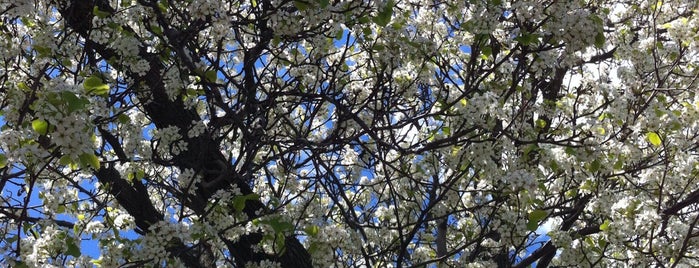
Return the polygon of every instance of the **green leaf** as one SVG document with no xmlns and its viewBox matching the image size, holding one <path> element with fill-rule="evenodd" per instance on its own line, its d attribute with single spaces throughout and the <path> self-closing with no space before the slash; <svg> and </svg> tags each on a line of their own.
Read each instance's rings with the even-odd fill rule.
<svg viewBox="0 0 699 268">
<path fill-rule="evenodd" d="M 89 100 L 77 96 L 73 93 L 68 91 L 64 91 L 60 93 L 63 100 L 68 106 L 67 112 L 70 113 L 80 110 L 84 109 L 89 103 Z"/>
<path fill-rule="evenodd" d="M 547 216 L 547 212 L 543 210 L 535 210 L 531 212 L 530 212 L 528 216 L 529 221 L 527 222 L 526 226 L 528 230 L 532 231 L 536 231 L 537 228 L 538 230 L 538 223 Z"/>
<path fill-rule="evenodd" d="M 550 167 L 552 171 L 557 172 L 559 170 L 559 166 L 557 162 L 555 161 L 557 160 L 551 160 L 549 164 L 549 168 Z"/>
<path fill-rule="evenodd" d="M 280 253 L 284 253 L 286 249 L 285 244 L 285 237 L 283 233 L 277 233 L 274 242 L 275 253 L 280 254 Z"/>
<path fill-rule="evenodd" d="M 529 213 L 528 218 L 531 221 L 535 221 L 537 222 L 545 218 L 548 214 L 546 211 L 542 210 L 534 210 Z"/>
<path fill-rule="evenodd" d="M 601 162 L 597 159 L 596 159 L 590 163 L 588 167 L 588 170 L 593 173 L 594 173 L 600 170 L 601 166 Z"/>
<path fill-rule="evenodd" d="M 296 8 L 301 11 L 303 11 L 307 10 L 309 6 L 306 2 L 302 1 L 294 1 L 293 3 Z"/>
<path fill-rule="evenodd" d="M 32 121 L 32 127 L 34 130 L 35 131 L 41 135 L 46 135 L 48 131 L 48 122 L 42 119 L 36 119 Z"/>
<path fill-rule="evenodd" d="M 610 220 L 606 220 L 602 223 L 604 224 L 601 224 L 599 228 L 601 231 L 605 231 L 609 229 Z"/>
<path fill-rule="evenodd" d="M 523 159 L 525 160 L 529 160 L 531 156 L 532 157 L 536 157 L 537 153 L 540 151 L 540 147 L 536 144 L 530 144 L 530 145 L 523 149 Z"/>
<path fill-rule="evenodd" d="M 7 158 L 4 154 L 0 154 L 0 168 L 4 168 L 6 167 L 8 163 L 8 159 Z"/>
<path fill-rule="evenodd" d="M 316 0 L 319 4 L 321 8 L 324 8 L 328 6 L 330 2 L 329 0 Z"/>
<path fill-rule="evenodd" d="M 603 32 L 598 32 L 596 36 L 595 37 L 595 41 L 594 46 L 599 49 L 601 49 L 603 48 L 606 41 L 606 39 Z"/>
<path fill-rule="evenodd" d="M 682 124 L 681 123 L 677 121 L 673 121 L 670 126 L 670 129 L 674 131 L 680 130 L 682 128 Z"/>
<path fill-rule="evenodd" d="M 572 198 L 576 196 L 577 194 L 577 189 L 573 189 L 566 191 L 564 194 L 564 196 L 568 198 Z"/>
<path fill-rule="evenodd" d="M 109 86 L 103 82 L 103 80 L 99 77 L 93 74 L 84 81 L 83 86 L 84 88 L 88 94 L 93 94 L 102 96 L 106 96 L 109 92 Z"/>
<path fill-rule="evenodd" d="M 308 235 L 313 237 L 317 235 L 319 233 L 320 229 L 319 227 L 315 225 L 310 225 L 312 226 L 307 226 L 305 229 L 305 231 Z"/>
<path fill-rule="evenodd" d="M 251 4 L 253 8 L 257 7 L 257 5 L 258 5 L 256 0 L 251 0 Z"/>
<path fill-rule="evenodd" d="M 371 20 L 367 17 L 361 17 L 356 20 L 361 24 L 365 24 L 369 22 Z"/>
<path fill-rule="evenodd" d="M 157 5 L 159 10 L 163 13 L 167 13 L 169 5 L 168 1 L 159 1 Z"/>
<path fill-rule="evenodd" d="M 275 35 L 272 40 L 271 43 L 271 45 L 272 47 L 276 47 L 281 43 L 281 39 L 279 35 Z"/>
<path fill-rule="evenodd" d="M 73 164 L 73 161 L 69 155 L 63 155 L 59 160 L 59 164 L 64 165 L 68 165 Z"/>
<path fill-rule="evenodd" d="M 538 222 L 534 221 L 531 221 L 531 220 L 527 222 L 526 226 L 529 231 L 536 231 L 538 228 Z"/>
<path fill-rule="evenodd" d="M 281 233 L 286 231 L 290 231 L 294 229 L 294 225 L 292 223 L 284 221 L 281 220 L 281 217 L 276 217 L 269 220 L 268 224 L 271 226 L 275 233 Z"/>
<path fill-rule="evenodd" d="M 233 206 L 236 211 L 241 212 L 242 212 L 245 207 L 245 199 L 240 196 L 238 196 L 233 199 Z"/>
<path fill-rule="evenodd" d="M 648 132 L 646 136 L 647 136 L 648 141 L 653 145 L 657 147 L 658 146 L 660 146 L 662 142 L 658 134 L 654 132 Z"/>
<path fill-rule="evenodd" d="M 30 87 L 24 82 L 19 82 L 17 85 L 18 88 L 23 91 L 27 92 L 31 91 Z"/>
<path fill-rule="evenodd" d="M 32 235 L 35 238 L 39 238 L 40 236 L 40 235 L 36 229 L 37 225 L 38 224 L 31 225 L 33 224 L 25 224 L 23 227 L 24 232 L 28 235 Z"/>
<path fill-rule="evenodd" d="M 52 54 L 52 50 L 48 47 L 37 45 L 36 46 L 35 44 L 34 49 L 38 52 L 39 56 L 46 57 L 51 55 Z"/>
<path fill-rule="evenodd" d="M 153 33 L 158 36 L 162 36 L 163 35 L 163 31 L 161 27 L 157 26 L 151 26 L 151 28 L 150 28 Z"/>
<path fill-rule="evenodd" d="M 590 180 L 586 180 L 581 184 L 580 184 L 578 188 L 581 190 L 590 191 L 591 191 L 597 186 Z"/>
<path fill-rule="evenodd" d="M 443 127 L 442 130 L 443 134 L 447 136 L 450 136 L 451 134 L 451 132 L 450 127 Z"/>
<path fill-rule="evenodd" d="M 481 54 L 487 57 L 491 56 L 492 54 L 492 47 L 488 46 L 486 46 L 481 49 Z"/>
<path fill-rule="evenodd" d="M 33 20 L 26 17 L 19 18 L 22 23 L 23 24 L 29 28 L 33 28 L 36 24 Z"/>
<path fill-rule="evenodd" d="M 232 203 L 233 201 L 233 206 L 236 211 L 241 212 L 245 209 L 246 201 L 250 200 L 252 201 L 257 200 L 259 199 L 259 195 L 253 193 L 245 195 L 239 196 L 234 197 Z"/>
<path fill-rule="evenodd" d="M 606 247 L 607 243 L 607 242 L 603 237 L 599 237 L 598 239 L 598 243 L 600 248 L 603 249 Z"/>
<path fill-rule="evenodd" d="M 210 70 L 205 73 L 205 77 L 208 82 L 216 82 L 217 80 L 217 74 L 216 70 Z"/>
<path fill-rule="evenodd" d="M 13 243 L 18 240 L 18 236 L 9 236 L 11 237 L 7 237 L 5 241 L 6 242 L 9 244 Z"/>
<path fill-rule="evenodd" d="M 547 126 L 547 122 L 545 120 L 541 119 L 537 119 L 535 123 L 538 130 L 539 129 L 543 129 Z"/>
<path fill-rule="evenodd" d="M 105 18 L 109 16 L 111 14 L 108 12 L 102 11 L 96 6 L 94 6 L 93 9 L 93 14 L 98 17 L 101 18 Z"/>
<path fill-rule="evenodd" d="M 587 236 L 584 240 L 587 245 L 592 248 L 594 248 L 596 245 L 597 244 L 593 241 L 591 237 Z"/>
<path fill-rule="evenodd" d="M 69 237 L 66 242 L 68 247 L 65 252 L 66 254 L 77 258 L 81 256 L 80 248 L 76 245 L 74 239 L 71 237 Z"/>
<path fill-rule="evenodd" d="M 320 246 L 317 244 L 319 243 L 311 242 L 308 248 L 308 252 L 312 254 L 317 251 L 319 250 Z M 379 266 L 375 266 L 373 267 L 377 267 Z"/>
<path fill-rule="evenodd" d="M 390 21 L 393 14 L 393 8 L 395 4 L 393 0 L 388 0 L 390 1 L 387 1 L 386 5 L 382 10 L 377 13 L 377 16 L 374 17 L 373 20 L 376 24 L 383 27 L 387 26 Z"/>
<path fill-rule="evenodd" d="M 118 121 L 123 124 L 129 123 L 131 120 L 129 116 L 125 114 L 122 113 L 117 116 Z"/>
<path fill-rule="evenodd" d="M 515 38 L 515 40 L 524 46 L 528 46 L 537 43 L 539 40 L 539 36 L 535 34 L 524 32 L 519 36 Z"/>
<path fill-rule="evenodd" d="M 624 165 L 624 161 L 622 159 L 618 159 L 613 166 L 614 169 L 617 170 L 622 170 Z"/>
<path fill-rule="evenodd" d="M 599 135 L 605 135 L 606 131 L 607 130 L 603 127 L 597 127 L 596 129 L 596 133 Z"/>
<path fill-rule="evenodd" d="M 337 31 L 335 37 L 336 40 L 341 40 L 344 35 L 344 30 L 341 29 Z"/>
<path fill-rule="evenodd" d="M 89 166 L 96 170 L 100 169 L 100 163 L 98 158 L 95 154 L 91 153 L 84 153 L 79 156 L 79 158 L 80 162 L 83 167 Z"/>
</svg>

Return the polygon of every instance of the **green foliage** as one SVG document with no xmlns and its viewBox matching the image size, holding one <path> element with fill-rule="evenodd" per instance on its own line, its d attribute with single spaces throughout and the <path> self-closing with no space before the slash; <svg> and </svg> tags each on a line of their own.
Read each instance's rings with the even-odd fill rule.
<svg viewBox="0 0 699 268">
<path fill-rule="evenodd" d="M 655 132 L 648 132 L 646 135 L 647 140 L 654 146 L 660 146 L 662 143 L 660 136 Z"/>
<path fill-rule="evenodd" d="M 304 11 L 308 9 L 309 8 L 309 4 L 304 1 L 293 1 L 294 6 L 299 10 Z"/>
<path fill-rule="evenodd" d="M 49 125 L 48 122 L 42 119 L 34 119 L 31 124 L 33 129 L 39 134 L 42 135 L 46 135 L 48 132 Z"/>
<path fill-rule="evenodd" d="M 379 11 L 375 17 L 373 17 L 373 22 L 382 27 L 384 27 L 388 25 L 391 20 L 391 18 L 393 14 L 393 9 L 395 4 L 394 0 L 388 0 L 383 8 Z"/>
<path fill-rule="evenodd" d="M 247 201 L 252 201 L 259 200 L 259 195 L 252 193 L 250 194 L 237 196 L 233 198 L 233 208 L 238 212 L 243 212 L 244 209 Z"/>
<path fill-rule="evenodd" d="M 100 169 L 100 163 L 99 159 L 95 154 L 91 153 L 84 153 L 79 156 L 80 164 L 83 167 L 90 167 L 96 170 Z"/>
<path fill-rule="evenodd" d="M 540 221 L 544 219 L 548 214 L 546 211 L 542 210 L 533 210 L 535 211 L 531 211 L 528 215 L 527 229 L 531 231 L 535 231 L 538 227 Z"/>
<path fill-rule="evenodd" d="M 210 70 L 205 72 L 205 77 L 207 81 L 213 83 L 217 81 L 217 74 L 216 70 Z"/>
<path fill-rule="evenodd" d="M 73 93 L 69 91 L 63 91 L 60 93 L 62 102 L 66 104 L 67 106 L 67 110 L 66 110 L 68 114 L 78 111 L 84 110 L 90 103 L 89 100 L 83 97 L 79 97 Z"/>
<path fill-rule="evenodd" d="M 94 6 L 93 11 L 93 15 L 97 16 L 97 17 L 102 19 L 106 18 L 111 15 L 109 12 L 104 11 L 100 10 L 97 6 Z"/>
<path fill-rule="evenodd" d="M 515 40 L 524 46 L 528 46 L 537 44 L 539 41 L 539 37 L 537 34 L 525 32 L 522 32 L 519 36 L 515 38 Z"/>
<path fill-rule="evenodd" d="M 552 266 L 580 266 L 579 260 L 594 260 L 598 266 L 620 266 L 630 259 L 649 261 L 648 265 L 699 266 L 696 246 L 675 247 L 697 215 L 691 208 L 696 186 L 698 136 L 693 134 L 699 115 L 696 88 L 698 15 L 682 2 L 636 1 L 618 2 L 550 1 L 546 4 L 500 0 L 434 1 L 354 1 L 298 0 L 276 2 L 244 1 L 118 1 L 93 3 L 89 1 L 37 1 L 31 5 L 10 5 L 0 15 L 0 31 L 5 41 L 0 96 L 0 167 L 4 197 L 0 215 L 14 220 L 0 223 L 0 230 L 20 230 L 8 236 L 0 253 L 12 265 L 71 265 L 73 260 L 87 261 L 81 240 L 97 240 L 102 252 L 95 265 L 202 266 L 225 262 L 234 266 L 279 261 L 282 267 L 321 267 L 362 265 L 436 266 L 494 265 L 482 262 L 505 252 L 522 258 L 497 260 L 501 266 L 531 265 L 550 255 Z M 548 254 L 526 254 L 541 241 L 532 239 L 547 221 L 553 223 Z M 61 245 L 60 249 L 24 247 L 27 238 L 39 245 Z M 673 242 L 658 234 L 673 234 Z"/>
<path fill-rule="evenodd" d="M 312 226 L 307 226 L 305 229 L 305 231 L 309 236 L 314 237 L 319 233 L 320 229 L 319 227 L 315 225 L 310 225 Z"/>
<path fill-rule="evenodd" d="M 88 94 L 92 94 L 102 96 L 106 96 L 109 92 L 109 85 L 105 84 L 101 78 L 96 75 L 92 75 L 86 79 L 85 80 L 83 84 L 83 86 L 85 90 Z"/>
</svg>

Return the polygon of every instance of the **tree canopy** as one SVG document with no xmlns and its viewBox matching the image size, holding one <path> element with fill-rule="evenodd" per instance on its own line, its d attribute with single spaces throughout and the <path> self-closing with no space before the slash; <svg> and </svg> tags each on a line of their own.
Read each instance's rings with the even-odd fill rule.
<svg viewBox="0 0 699 268">
<path fill-rule="evenodd" d="M 329 0 L 18 0 L 0 2 L 0 190 L 0 262 L 16 267 L 78 266 L 291 267 L 512 267 L 648 265 L 653 266 L 699 266 L 699 56 L 699 3 L 689 0 L 472 0 L 450 1 L 402 0 L 374 1 Z"/>
</svg>

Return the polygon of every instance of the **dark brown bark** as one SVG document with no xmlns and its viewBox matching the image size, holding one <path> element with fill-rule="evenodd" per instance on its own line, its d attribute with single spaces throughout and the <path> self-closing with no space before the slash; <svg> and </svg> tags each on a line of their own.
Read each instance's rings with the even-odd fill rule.
<svg viewBox="0 0 699 268">
<path fill-rule="evenodd" d="M 149 63 L 150 69 L 147 74 L 142 76 L 122 66 L 114 66 L 135 80 L 134 85 L 145 85 L 135 89 L 145 112 L 158 129 L 173 126 L 179 127 L 184 141 L 188 143 L 187 151 L 168 160 L 169 164 L 182 170 L 191 169 L 203 176 L 202 183 L 195 196 L 187 196 L 183 202 L 199 215 L 205 215 L 205 206 L 213 194 L 220 190 L 229 190 L 236 186 L 244 195 L 252 193 L 249 181 L 252 174 L 252 163 L 246 163 L 241 170 L 236 170 L 220 151 L 218 145 L 208 132 L 194 138 L 187 137 L 187 131 L 192 121 L 202 120 L 195 111 L 186 108 L 180 99 L 171 102 L 166 93 L 161 75 L 164 67 L 157 54 L 149 53 L 142 46 L 139 55 Z M 150 202 L 145 186 L 138 179 L 130 183 L 121 178 L 118 172 L 112 167 L 104 167 L 95 173 L 99 180 L 109 185 L 110 192 L 117 200 L 135 219 L 140 233 L 147 233 L 152 224 L 164 218 Z M 258 262 L 262 260 L 278 261 L 285 267 L 311 267 L 310 255 L 299 241 L 293 235 L 286 238 L 285 251 L 278 256 L 252 250 L 262 239 L 263 233 L 253 233 L 245 236 L 234 242 L 223 238 L 236 264 L 242 267 L 249 262 Z M 102 11 L 113 12 L 106 1 L 75 1 L 60 1 L 57 6 L 68 26 L 86 39 L 86 45 L 107 60 L 119 54 L 104 44 L 94 42 L 89 39 L 94 5 Z M 180 241 L 176 246 L 169 249 L 171 254 L 178 257 L 190 267 L 210 267 L 213 263 L 209 249 L 202 245 L 189 248 Z M 251 219 L 258 217 L 258 211 L 266 212 L 266 207 L 258 200 L 247 200 L 244 213 Z M 245 70 L 250 71 L 254 69 L 254 58 L 259 57 L 263 44 L 246 53 Z M 250 97 L 256 90 L 256 83 L 245 83 L 245 92 Z M 253 143 L 248 143 L 246 148 L 253 150 L 258 146 Z M 249 99 L 250 105 L 257 100 Z"/>
</svg>

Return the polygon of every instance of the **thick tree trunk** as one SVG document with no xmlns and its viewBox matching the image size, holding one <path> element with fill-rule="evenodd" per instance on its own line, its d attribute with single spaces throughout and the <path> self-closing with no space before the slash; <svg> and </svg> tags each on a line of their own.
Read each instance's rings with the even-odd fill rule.
<svg viewBox="0 0 699 268">
<path fill-rule="evenodd" d="M 181 170 L 192 169 L 203 176 L 203 183 L 195 196 L 188 196 L 186 205 L 198 214 L 203 215 L 208 200 L 215 192 L 236 187 L 244 194 L 251 194 L 252 190 L 248 182 L 252 174 L 251 170 L 237 170 L 233 166 L 220 151 L 218 145 L 208 133 L 192 138 L 186 137 L 187 130 L 192 121 L 201 121 L 200 117 L 192 109 L 186 109 L 181 100 L 170 101 L 166 93 L 161 75 L 164 67 L 157 54 L 148 53 L 145 48 L 140 47 L 140 56 L 150 64 L 150 70 L 144 75 L 139 75 L 122 66 L 114 66 L 134 79 L 134 85 L 144 85 L 142 89 L 137 89 L 141 103 L 146 103 L 142 108 L 158 129 L 173 126 L 179 127 L 184 140 L 188 145 L 188 151 L 172 158 L 172 164 Z M 144 185 L 139 182 L 131 184 L 121 178 L 116 170 L 110 167 L 99 169 L 95 174 L 100 181 L 107 182 L 111 185 L 111 193 L 116 196 L 118 202 L 134 217 L 140 232 L 148 232 L 151 224 L 163 219 L 151 203 Z M 253 233 L 244 236 L 235 242 L 224 240 L 237 265 L 243 267 L 246 263 L 267 260 L 280 262 L 283 267 L 311 267 L 310 255 L 298 240 L 292 236 L 286 237 L 285 250 L 279 257 L 254 250 L 255 246 L 262 240 L 263 233 Z M 89 39 L 94 7 L 106 12 L 113 12 L 107 1 L 101 0 L 94 1 L 75 0 L 58 2 L 58 9 L 65 20 L 66 25 L 86 39 L 85 45 L 106 59 L 115 57 L 119 54 L 105 44 L 97 43 Z M 202 250 L 204 246 L 188 248 L 180 242 L 180 245 L 170 248 L 170 253 L 182 259 L 189 267 L 206 267 L 212 265 L 210 250 Z M 244 211 L 250 219 L 260 217 L 255 213 L 260 210 L 265 211 L 265 206 L 259 200 L 247 200 Z M 244 92 L 255 92 L 254 83 L 246 83 L 247 87 Z M 255 61 L 251 60 L 245 63 L 250 71 Z M 256 53 L 252 52 L 249 56 L 257 57 Z M 250 169 L 250 165 L 242 166 Z M 257 45 L 254 49 L 261 50 Z"/>
</svg>

